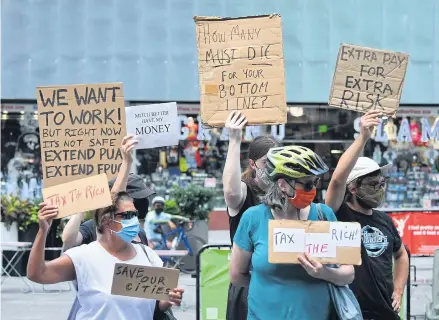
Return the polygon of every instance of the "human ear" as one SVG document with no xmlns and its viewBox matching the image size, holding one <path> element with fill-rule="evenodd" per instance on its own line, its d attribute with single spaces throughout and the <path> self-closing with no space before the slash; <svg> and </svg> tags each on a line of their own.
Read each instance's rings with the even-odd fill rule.
<svg viewBox="0 0 439 320">
<path fill-rule="evenodd" d="M 282 192 L 287 192 L 287 184 L 284 179 L 279 179 L 277 182 L 279 187 Z"/>
<path fill-rule="evenodd" d="M 249 161 L 249 165 L 253 170 L 257 170 L 255 169 L 257 168 L 254 160 L 250 159 L 247 161 Z"/>
</svg>

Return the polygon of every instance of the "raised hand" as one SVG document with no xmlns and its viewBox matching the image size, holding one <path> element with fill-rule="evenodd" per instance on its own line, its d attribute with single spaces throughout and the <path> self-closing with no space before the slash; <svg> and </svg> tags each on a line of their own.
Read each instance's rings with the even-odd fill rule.
<svg viewBox="0 0 439 320">
<path fill-rule="evenodd" d="M 373 130 L 374 127 L 380 124 L 379 116 L 381 115 L 381 112 L 376 110 L 371 110 L 361 117 L 360 122 L 360 136 L 364 138 L 366 140 L 370 139 L 372 134 Z"/>
<path fill-rule="evenodd" d="M 40 203 L 40 208 L 38 214 L 39 222 L 39 226 L 42 231 L 47 232 L 48 232 L 51 226 L 53 219 L 58 215 L 59 211 L 57 206 L 46 204 L 48 203 L 42 202 L 44 203 Z"/>
<path fill-rule="evenodd" d="M 131 163 L 133 162 L 133 151 L 138 142 L 132 135 L 130 135 L 124 137 L 121 143 L 120 149 L 121 151 L 123 160 L 128 162 Z"/>
<path fill-rule="evenodd" d="M 229 140 L 241 141 L 242 137 L 242 132 L 243 128 L 247 122 L 247 120 L 245 116 L 238 111 L 232 111 L 229 115 L 226 121 L 225 126 L 228 130 L 229 138 Z"/>
</svg>

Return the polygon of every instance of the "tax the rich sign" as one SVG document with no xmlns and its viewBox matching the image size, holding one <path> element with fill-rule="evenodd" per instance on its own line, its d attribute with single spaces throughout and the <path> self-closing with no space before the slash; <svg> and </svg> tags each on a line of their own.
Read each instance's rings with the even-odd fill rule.
<svg viewBox="0 0 439 320">
<path fill-rule="evenodd" d="M 372 109 L 381 111 L 388 116 L 394 116 L 399 106 L 409 58 L 408 54 L 363 47 L 354 45 L 342 44 L 340 47 L 329 100 L 329 105 L 340 108 L 364 113 Z"/>
<path fill-rule="evenodd" d="M 324 264 L 344 264 L 361 265 L 361 226 L 359 223 L 343 222 L 311 221 L 281 220 L 269 220 L 269 263 L 288 263 L 299 264 L 298 257 L 306 252 L 312 257 Z"/>
<path fill-rule="evenodd" d="M 85 84 L 64 86 L 42 87 L 37 87 L 36 91 L 37 97 L 43 177 L 45 188 L 75 180 L 89 176 L 106 173 L 109 179 L 116 176 L 122 162 L 122 155 L 119 149 L 122 139 L 126 134 L 125 109 L 122 83 L 108 83 L 106 84 Z"/>
<path fill-rule="evenodd" d="M 106 174 L 101 174 L 50 187 L 42 189 L 42 192 L 44 201 L 49 204 L 58 206 L 59 210 L 59 213 L 56 218 L 61 218 L 89 210 L 93 210 L 108 206 L 112 204 L 111 196 Z"/>
<path fill-rule="evenodd" d="M 281 19 L 279 15 L 233 18 L 205 17 L 195 17 L 198 53 L 198 62 L 201 94 L 200 99 L 202 121 L 212 126 L 223 126 L 230 112 L 237 109 L 246 115 L 249 125 L 260 124 L 279 124 L 286 123 L 287 117 L 284 71 L 283 45 Z"/>
</svg>

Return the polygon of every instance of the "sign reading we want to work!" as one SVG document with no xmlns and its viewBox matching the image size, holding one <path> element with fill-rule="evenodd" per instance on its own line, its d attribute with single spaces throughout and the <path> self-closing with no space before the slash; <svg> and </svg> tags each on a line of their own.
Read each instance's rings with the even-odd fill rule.
<svg viewBox="0 0 439 320">
<path fill-rule="evenodd" d="M 37 97 L 44 185 L 44 188 L 80 179 L 88 176 L 106 173 L 109 179 L 117 175 L 122 161 L 122 155 L 119 149 L 121 141 L 126 134 L 125 108 L 122 83 L 106 83 L 108 84 L 79 85 L 44 87 L 37 87 Z"/>
<path fill-rule="evenodd" d="M 249 124 L 278 124 L 285 123 L 287 119 L 284 72 L 283 49 L 281 19 L 279 15 L 262 16 L 238 18 L 195 17 L 197 40 L 201 95 L 200 99 L 202 120 L 209 125 L 216 126 L 223 126 L 228 116 L 232 110 L 240 110 L 247 118 Z"/>
</svg>

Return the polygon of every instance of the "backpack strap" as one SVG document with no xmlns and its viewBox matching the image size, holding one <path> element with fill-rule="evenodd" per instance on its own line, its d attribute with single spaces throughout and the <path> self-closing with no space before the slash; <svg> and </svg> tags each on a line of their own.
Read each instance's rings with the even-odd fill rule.
<svg viewBox="0 0 439 320">
<path fill-rule="evenodd" d="M 322 208 L 320 203 L 317 203 L 316 206 L 318 214 L 318 220 L 321 221 L 327 221 L 326 216 L 323 212 Z"/>
<path fill-rule="evenodd" d="M 148 255 L 144 246 L 145 245 L 141 243 L 138 245 L 140 245 L 147 258 L 150 263 L 151 263 L 151 261 Z"/>
</svg>

